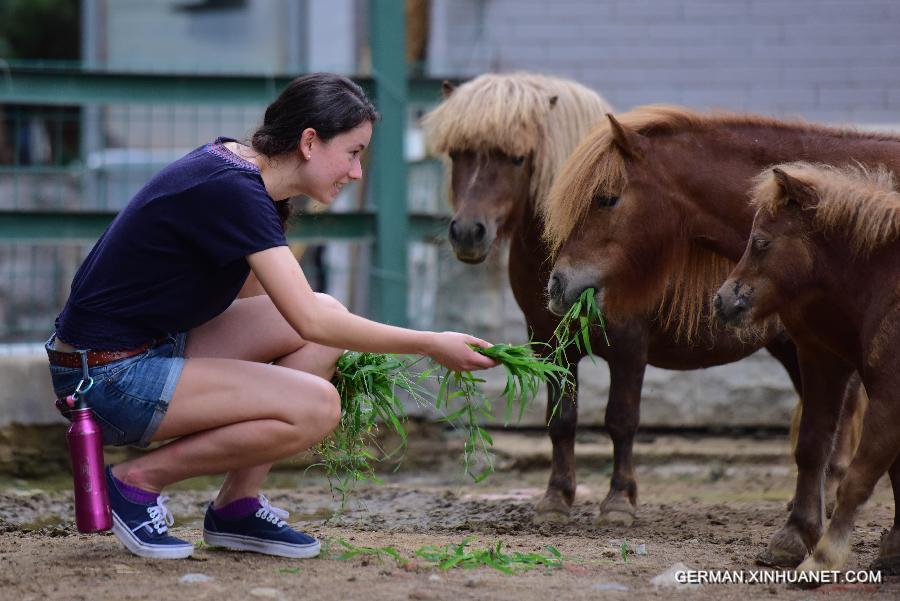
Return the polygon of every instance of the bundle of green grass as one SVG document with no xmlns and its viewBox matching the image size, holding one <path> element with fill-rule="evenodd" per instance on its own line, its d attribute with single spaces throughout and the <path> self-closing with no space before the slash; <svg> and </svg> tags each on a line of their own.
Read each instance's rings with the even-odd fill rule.
<svg viewBox="0 0 900 601">
<path fill-rule="evenodd" d="M 493 472 L 493 440 L 481 423 L 494 417 L 494 401 L 505 400 L 505 425 L 509 424 L 515 411 L 520 420 L 528 404 L 548 382 L 561 388 L 571 381 L 571 375 L 564 363 L 564 349 L 573 343 L 590 353 L 589 329 L 594 323 L 605 329 L 605 322 L 594 300 L 593 289 L 586 290 L 561 321 L 556 331 L 556 346 L 542 349 L 533 343 L 519 345 L 497 344 L 487 348 L 473 347 L 476 351 L 497 361 L 505 369 L 506 383 L 500 397 L 490 398 L 480 390 L 485 381 L 470 372 L 457 372 L 433 366 L 416 371 L 419 358 L 347 351 L 339 360 L 334 381 L 342 400 L 342 414 L 339 427 L 315 449 L 333 490 L 341 495 L 342 508 L 356 484 L 364 480 L 376 482 L 375 463 L 402 453 L 407 443 L 405 424 L 408 417 L 400 393 L 423 406 L 431 406 L 443 415 L 441 419 L 464 433 L 463 461 L 464 471 L 478 483 Z M 379 446 L 383 428 L 394 433 L 400 440 L 398 448 L 388 451 Z M 425 384 L 437 378 L 437 393 L 431 394 Z"/>
</svg>

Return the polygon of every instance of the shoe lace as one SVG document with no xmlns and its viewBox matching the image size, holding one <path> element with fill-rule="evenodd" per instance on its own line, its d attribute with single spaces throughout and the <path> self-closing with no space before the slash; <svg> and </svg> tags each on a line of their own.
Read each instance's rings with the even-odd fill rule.
<svg viewBox="0 0 900 601">
<path fill-rule="evenodd" d="M 149 519 L 138 526 L 132 529 L 133 533 L 141 528 L 147 527 L 155 530 L 157 534 L 161 535 L 166 533 L 169 526 L 174 525 L 174 517 L 165 505 L 170 497 L 166 496 L 158 496 L 155 505 L 150 505 L 147 509 Z"/>
<path fill-rule="evenodd" d="M 256 517 L 267 521 L 279 527 L 287 525 L 285 521 L 289 516 L 289 512 L 285 510 L 272 506 L 268 500 L 263 494 L 259 496 L 260 507 L 256 512 Z"/>
</svg>

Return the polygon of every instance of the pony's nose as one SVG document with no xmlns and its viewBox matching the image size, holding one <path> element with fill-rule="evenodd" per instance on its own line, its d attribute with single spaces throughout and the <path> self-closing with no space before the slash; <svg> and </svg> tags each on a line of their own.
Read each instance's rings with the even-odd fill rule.
<svg viewBox="0 0 900 601">
<path fill-rule="evenodd" d="M 480 222 L 477 222 L 474 224 L 472 238 L 475 243 L 479 243 L 483 241 L 485 237 L 486 232 L 486 228 L 484 224 Z"/>
<path fill-rule="evenodd" d="M 451 221 L 449 228 L 449 240 L 455 244 L 479 244 L 484 241 L 487 233 L 487 229 L 484 223 L 480 222 L 476 222 L 467 227 L 460 226 L 458 221 L 455 219 Z"/>
<path fill-rule="evenodd" d="M 735 321 L 743 318 L 743 314 L 748 310 L 748 303 L 747 299 L 741 296 L 730 298 L 727 303 L 720 293 L 717 293 L 713 300 L 714 311 L 716 316 L 724 323 Z"/>
<path fill-rule="evenodd" d="M 558 299 L 562 297 L 563 292 L 565 288 L 564 281 L 564 277 L 555 272 L 551 274 L 548 290 L 549 296 L 554 299 Z"/>
<path fill-rule="evenodd" d="M 455 219 L 450 222 L 449 231 L 449 237 L 451 241 L 455 243 L 459 241 L 459 237 L 458 226 L 457 222 Z"/>
</svg>

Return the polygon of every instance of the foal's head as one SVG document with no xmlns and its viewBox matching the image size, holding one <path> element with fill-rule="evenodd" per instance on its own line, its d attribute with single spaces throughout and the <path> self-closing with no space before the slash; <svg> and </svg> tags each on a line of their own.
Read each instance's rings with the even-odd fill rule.
<svg viewBox="0 0 900 601">
<path fill-rule="evenodd" d="M 449 229 L 449 238 L 458 259 L 476 264 L 484 260 L 496 239 L 510 234 L 520 221 L 534 218 L 558 169 L 580 138 L 610 107 L 598 94 L 573 82 L 525 73 L 483 75 L 456 88 L 445 82 L 443 102 L 423 120 L 430 148 L 450 159 L 449 200 L 455 213 Z"/>
<path fill-rule="evenodd" d="M 859 257 L 865 257 L 900 235 L 900 194 L 894 188 L 893 174 L 883 167 L 870 170 L 859 165 L 840 167 L 799 162 L 780 165 L 765 171 L 756 178 L 751 203 L 758 209 L 743 257 L 713 299 L 717 316 L 724 322 L 735 325 L 763 319 L 776 312 L 798 307 L 817 293 L 826 279 Z M 865 268 L 862 264 L 853 262 L 854 269 Z"/>
<path fill-rule="evenodd" d="M 785 299 L 802 295 L 808 289 L 814 268 L 813 253 L 808 237 L 814 226 L 812 212 L 818 200 L 815 190 L 792 169 L 782 166 L 765 171 L 757 180 L 753 201 L 758 207 L 747 246 L 741 260 L 715 295 L 713 302 L 717 317 L 724 322 L 736 326 L 766 318 L 780 309 Z"/>
</svg>

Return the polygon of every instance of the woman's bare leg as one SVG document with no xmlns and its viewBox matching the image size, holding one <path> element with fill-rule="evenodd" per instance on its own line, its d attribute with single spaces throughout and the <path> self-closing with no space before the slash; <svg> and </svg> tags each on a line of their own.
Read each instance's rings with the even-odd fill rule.
<svg viewBox="0 0 900 601">
<path fill-rule="evenodd" d="M 267 297 L 258 296 L 237 301 L 218 317 L 190 332 L 185 355 L 188 359 L 167 413 L 153 440 L 183 437 L 141 457 L 116 466 L 114 472 L 117 477 L 138 487 L 156 491 L 168 484 L 201 474 L 229 472 L 215 504 L 219 506 L 238 498 L 256 495 L 273 461 L 309 448 L 329 433 L 340 417 L 340 400 L 329 381 L 341 351 L 304 341 L 284 320 Z M 327 302 L 338 303 L 329 297 L 322 297 Z M 275 366 L 264 363 L 275 360 Z"/>
</svg>

